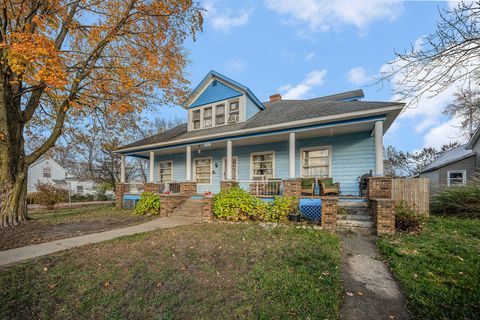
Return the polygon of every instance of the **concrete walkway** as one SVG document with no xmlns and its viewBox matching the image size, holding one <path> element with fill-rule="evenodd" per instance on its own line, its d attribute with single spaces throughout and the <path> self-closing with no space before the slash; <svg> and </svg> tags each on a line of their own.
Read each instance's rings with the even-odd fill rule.
<svg viewBox="0 0 480 320">
<path fill-rule="evenodd" d="M 381 261 L 377 260 L 376 236 L 347 233 L 341 233 L 343 245 L 342 260 L 342 276 L 345 290 L 344 295 L 344 302 L 341 309 L 341 318 L 346 320 L 381 319 L 408 319 L 410 316 L 406 306 L 404 297 L 395 280 L 385 265 Z"/>
<path fill-rule="evenodd" d="M 3 266 L 29 259 L 50 254 L 56 252 L 82 246 L 88 244 L 96 243 L 120 237 L 146 232 L 158 229 L 163 229 L 192 224 L 196 222 L 189 220 L 172 218 L 170 217 L 163 217 L 145 223 L 123 228 L 96 233 L 70 238 L 12 249 L 8 250 L 0 251 L 0 266 Z"/>
</svg>

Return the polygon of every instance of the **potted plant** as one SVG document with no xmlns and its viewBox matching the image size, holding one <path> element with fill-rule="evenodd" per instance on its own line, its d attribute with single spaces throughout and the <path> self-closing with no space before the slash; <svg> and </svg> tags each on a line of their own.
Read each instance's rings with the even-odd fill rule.
<svg viewBox="0 0 480 320">
<path fill-rule="evenodd" d="M 172 192 L 170 191 L 166 191 L 163 193 L 167 196 L 171 196 L 172 194 Z"/>
<path fill-rule="evenodd" d="M 210 191 L 206 191 L 204 194 L 205 197 L 210 198 L 213 196 L 212 192 Z"/>
<path fill-rule="evenodd" d="M 288 220 L 294 222 L 300 222 L 300 215 L 298 209 L 298 202 L 294 202 L 294 203 L 291 208 L 291 212 L 288 215 Z"/>
</svg>

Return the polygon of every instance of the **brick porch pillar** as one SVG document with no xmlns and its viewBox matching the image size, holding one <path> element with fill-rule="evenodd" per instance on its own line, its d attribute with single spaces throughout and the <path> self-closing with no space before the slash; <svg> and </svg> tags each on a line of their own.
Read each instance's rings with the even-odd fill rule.
<svg viewBox="0 0 480 320">
<path fill-rule="evenodd" d="M 238 187 L 239 185 L 240 184 L 236 181 L 230 180 L 220 181 L 220 191 L 222 191 L 230 189 L 234 187 Z"/>
<path fill-rule="evenodd" d="M 283 181 L 282 179 L 283 185 L 283 195 L 286 196 L 291 196 L 300 197 L 301 195 L 301 179 L 284 179 Z"/>
<path fill-rule="evenodd" d="M 203 201 L 202 206 L 202 220 L 204 221 L 208 220 L 212 220 L 213 214 L 212 216 L 212 211 L 213 199 L 211 198 L 204 197 L 202 201 Z"/>
<path fill-rule="evenodd" d="M 369 177 L 367 181 L 367 194 L 368 198 L 373 199 L 392 199 L 392 183 L 393 177 Z"/>
<path fill-rule="evenodd" d="M 371 199 L 372 212 L 377 231 L 377 235 L 388 235 L 395 234 L 395 201 L 390 199 Z"/>
<path fill-rule="evenodd" d="M 321 220 L 322 228 L 326 230 L 334 231 L 336 230 L 337 222 L 338 201 L 338 197 L 327 196 L 321 197 L 322 201 L 322 211 Z"/>
<path fill-rule="evenodd" d="M 188 196 L 197 194 L 197 182 L 191 181 L 188 181 L 184 182 L 180 182 L 180 195 L 183 195 Z"/>
<path fill-rule="evenodd" d="M 117 209 L 122 209 L 123 207 L 123 196 L 128 190 L 128 184 L 124 183 L 118 183 L 116 184 L 115 193 L 115 204 Z"/>
<path fill-rule="evenodd" d="M 156 193 L 160 193 L 159 191 L 161 186 L 162 185 L 158 183 L 154 183 L 148 182 L 149 183 L 144 183 L 144 190 L 145 192 Z"/>
</svg>

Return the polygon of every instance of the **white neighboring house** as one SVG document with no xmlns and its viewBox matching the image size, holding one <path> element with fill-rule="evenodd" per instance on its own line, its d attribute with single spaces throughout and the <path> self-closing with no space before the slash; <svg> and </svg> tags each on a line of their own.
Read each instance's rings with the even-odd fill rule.
<svg viewBox="0 0 480 320">
<path fill-rule="evenodd" d="M 76 179 L 76 177 L 66 172 L 64 168 L 53 159 L 49 157 L 41 157 L 28 168 L 28 192 L 37 192 L 36 185 L 38 182 L 45 183 L 53 183 L 66 190 L 70 189 L 71 194 L 86 195 L 91 194 L 95 194 L 95 190 L 96 184 L 92 181 L 80 181 Z"/>
</svg>

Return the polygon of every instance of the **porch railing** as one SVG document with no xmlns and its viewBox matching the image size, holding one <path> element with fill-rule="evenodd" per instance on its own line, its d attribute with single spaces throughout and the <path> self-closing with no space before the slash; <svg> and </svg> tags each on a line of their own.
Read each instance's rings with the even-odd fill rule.
<svg viewBox="0 0 480 320">
<path fill-rule="evenodd" d="M 130 194 L 141 194 L 143 191 L 144 193 L 144 187 L 143 183 L 125 183 L 126 187 L 125 189 L 125 193 Z"/>
<path fill-rule="evenodd" d="M 155 183 L 155 188 L 154 193 L 163 194 L 167 192 L 171 192 L 171 193 L 175 194 L 180 192 L 180 183 L 178 182 L 163 182 L 159 183 Z"/>
<path fill-rule="evenodd" d="M 283 194 L 283 189 L 282 180 L 278 179 L 273 179 L 271 180 L 238 180 L 239 187 L 247 191 L 252 195 L 257 196 L 277 196 Z"/>
</svg>

